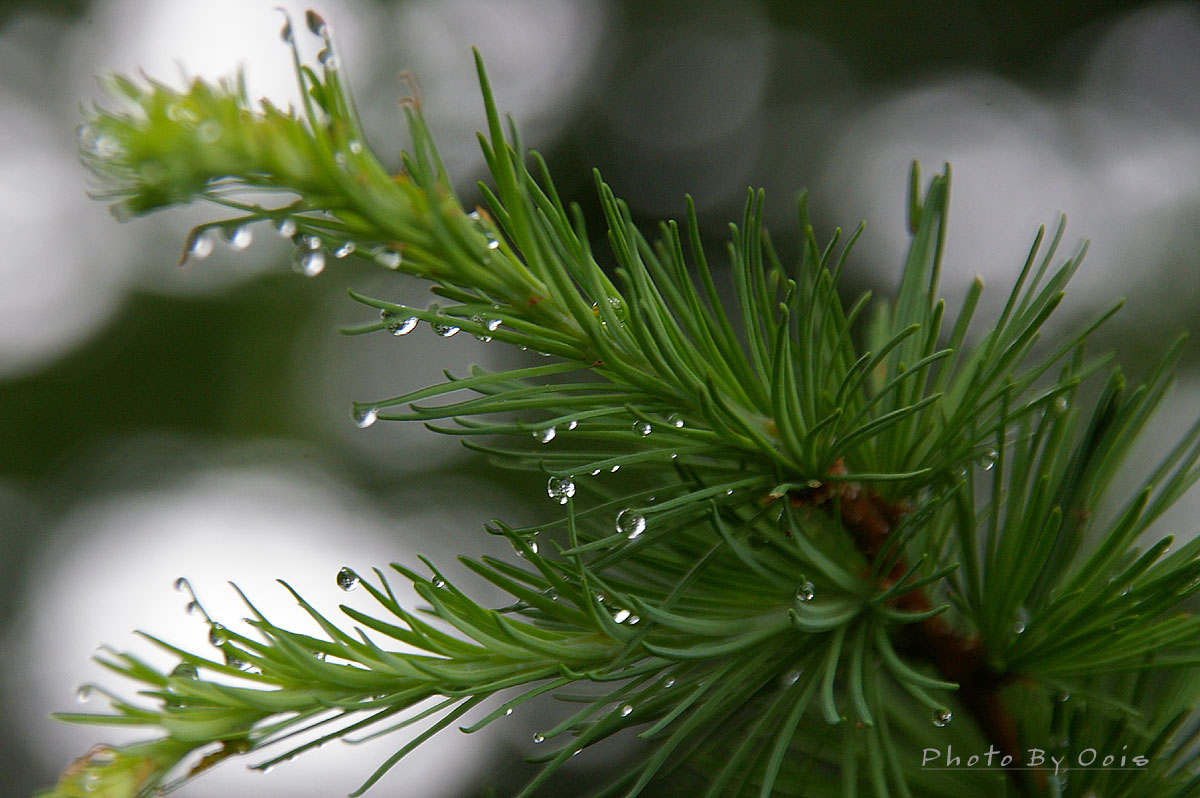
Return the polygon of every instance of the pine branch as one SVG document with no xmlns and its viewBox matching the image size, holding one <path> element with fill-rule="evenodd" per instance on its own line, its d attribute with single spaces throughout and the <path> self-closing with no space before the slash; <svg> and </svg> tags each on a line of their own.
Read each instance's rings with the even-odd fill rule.
<svg viewBox="0 0 1200 798">
<path fill-rule="evenodd" d="M 403 608 L 383 571 L 366 580 L 343 568 L 337 584 L 370 592 L 376 613 L 344 607 L 341 625 L 292 594 L 323 631 L 319 637 L 282 629 L 256 611 L 248 635 L 210 620 L 216 659 L 146 638 L 180 658 L 168 674 L 127 653 L 105 653 L 97 661 L 143 687 L 138 705 L 113 696 L 110 715 L 62 715 L 67 721 L 152 728 L 158 740 L 120 750 L 98 749 L 68 768 L 50 795 L 141 796 L 199 775 L 217 762 L 290 740 L 289 751 L 254 766 L 265 769 L 330 740 L 398 733 L 413 735 L 358 788 L 359 795 L 427 738 L 456 723 L 473 732 L 546 693 L 581 707 L 534 738 L 543 767 L 520 794 L 532 795 L 575 753 L 612 735 L 634 733 L 645 745 L 636 766 L 615 774 L 601 794 L 637 795 L 654 782 L 708 795 L 988 795 L 1007 790 L 997 772 L 924 768 L 928 752 L 992 745 L 1014 775 L 1025 750 L 1065 737 L 1138 757 L 1136 769 L 1073 774 L 1069 787 L 1043 772 L 1010 783 L 1029 794 L 1198 795 L 1191 717 L 1200 685 L 1200 623 L 1182 610 L 1200 586 L 1200 542 L 1137 548 L 1152 522 L 1200 476 L 1199 423 L 1111 521 L 1095 519 L 1123 457 L 1168 388 L 1178 344 L 1146 383 L 1130 391 L 1116 370 L 1090 410 L 1080 389 L 1108 367 L 1083 355 L 1087 335 L 1109 315 L 1045 348 L 1037 341 L 1083 251 L 1054 266 L 1062 225 L 1044 248 L 1042 230 L 997 322 L 976 339 L 968 330 L 982 287 L 976 283 L 949 330 L 937 288 L 947 218 L 949 171 L 932 179 L 922 198 L 915 166 L 908 214 L 912 239 L 895 300 L 842 303 L 836 287 L 855 237 L 820 248 L 800 198 L 803 244 L 798 264 L 781 264 L 762 225 L 764 195 L 752 191 L 728 248 L 734 301 L 718 294 L 691 204 L 683 226 L 668 221 L 650 241 L 597 174 L 610 255 L 593 254 L 581 212 L 561 200 L 539 155 L 526 156 L 511 122 L 507 135 L 477 54 L 489 131 L 479 139 L 493 184 L 480 186 L 487 207 L 466 210 L 455 195 L 415 99 L 405 109 L 413 144 L 400 174 L 390 175 L 367 147 L 324 20 L 310 11 L 307 26 L 326 46 L 317 68 L 302 63 L 287 23 L 304 102 L 301 112 L 249 102 L 241 80 L 173 88 L 117 77 L 106 84 L 125 110 L 96 109 L 79 131 L 83 153 L 120 218 L 203 199 L 237 215 L 200 226 L 190 234 L 184 257 L 206 254 L 215 230 L 236 241 L 244 225 L 268 221 L 296 240 L 295 269 L 313 277 L 338 257 L 361 256 L 428 281 L 439 302 L 422 308 L 351 294 L 380 317 L 350 332 L 406 334 L 422 321 L 444 336 L 460 332 L 549 355 L 545 364 L 466 376 L 353 407 L 358 424 L 416 419 L 510 465 L 541 473 L 549 501 L 566 516 L 522 530 L 495 521 L 488 531 L 508 538 L 523 562 L 463 559 L 471 572 L 512 596 L 509 606 L 484 608 L 427 561 L 429 576 L 396 564 L 433 619 Z M 273 206 L 245 202 L 245 191 L 279 198 Z"/>
</svg>

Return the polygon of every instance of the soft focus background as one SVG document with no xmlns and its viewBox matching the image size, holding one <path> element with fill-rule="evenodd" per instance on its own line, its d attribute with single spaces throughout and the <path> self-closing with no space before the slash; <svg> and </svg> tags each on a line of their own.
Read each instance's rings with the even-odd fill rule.
<svg viewBox="0 0 1200 798">
<path fill-rule="evenodd" d="M 264 227 L 244 252 L 220 245 L 207 261 L 174 267 L 186 230 L 208 212 L 191 208 L 121 226 L 88 197 L 73 130 L 101 72 L 137 70 L 175 82 L 185 73 L 215 78 L 245 65 L 252 92 L 285 103 L 294 93 L 275 0 L 33 0 L 0 4 L 0 218 L 7 219 L 0 264 L 0 781 L 13 796 L 30 794 L 107 732 L 52 723 L 48 712 L 77 709 L 76 687 L 92 680 L 123 688 L 87 659 L 101 643 L 159 658 L 130 632 L 137 627 L 200 648 L 207 630 L 170 586 L 187 575 L 211 613 L 231 620 L 245 615 L 225 580 L 236 581 L 270 615 L 302 622 L 274 578 L 285 578 L 322 609 L 365 597 L 335 588 L 337 569 L 506 550 L 481 529 L 492 516 L 524 523 L 551 512 L 538 480 L 483 467 L 451 440 L 392 423 L 359 431 L 348 417 L 351 400 L 384 397 L 440 380 L 440 369 L 519 362 L 520 357 L 465 336 L 341 337 L 337 328 L 370 320 L 344 289 L 416 302 L 423 287 L 366 265 L 339 261 L 314 280 L 290 273 L 286 242 Z M 501 104 L 519 119 L 527 142 L 545 152 L 564 193 L 593 213 L 590 167 L 596 165 L 645 222 L 682 214 L 684 192 L 692 192 L 714 245 L 754 184 L 767 188 L 769 220 L 783 249 L 793 251 L 795 191 L 807 186 L 819 239 L 868 219 L 845 288 L 889 291 L 903 254 L 905 179 L 911 158 L 931 173 L 949 160 L 955 175 L 944 285 L 952 299 L 979 273 L 994 314 L 1039 225 L 1070 213 L 1065 250 L 1090 237 L 1091 248 L 1051 336 L 1126 296 L 1127 306 L 1096 340 L 1140 375 L 1177 331 L 1200 324 L 1200 4 L 1090 0 L 1059 2 L 832 0 L 721 3 L 599 0 L 328 0 L 317 7 L 332 24 L 374 148 L 394 164 L 405 139 L 395 101 L 408 92 L 398 73 L 414 71 L 452 171 L 470 202 L 481 165 L 472 136 L 482 119 L 469 48 L 481 47 Z M 380 783 L 376 795 L 467 796 L 495 783 L 501 795 L 530 774 L 518 761 L 548 708 L 527 707 L 477 735 L 438 737 Z M 347 793 L 398 745 L 388 740 L 365 746 L 333 745 L 264 776 L 227 763 L 177 795 L 312 798 Z M 1200 412 L 1200 347 L 1190 346 L 1178 388 L 1139 452 L 1125 486 Z M 591 770 L 614 766 L 601 755 L 581 756 L 555 794 L 580 794 Z M 1195 501 L 1166 518 L 1163 531 L 1193 534 Z"/>
</svg>

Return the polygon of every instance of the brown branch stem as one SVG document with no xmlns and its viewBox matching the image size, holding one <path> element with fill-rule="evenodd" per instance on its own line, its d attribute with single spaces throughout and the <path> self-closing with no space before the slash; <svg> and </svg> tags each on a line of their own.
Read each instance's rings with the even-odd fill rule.
<svg viewBox="0 0 1200 798">
<path fill-rule="evenodd" d="M 987 741 L 1013 764 L 1006 770 L 1019 794 L 1028 795 L 1031 787 L 1025 773 L 1017 768 L 1022 760 L 1016 723 L 1001 699 L 1001 689 L 1012 680 L 1012 676 L 994 669 L 980 638 L 954 628 L 941 614 L 904 626 L 898 644 L 902 654 L 931 664 L 943 679 L 959 684 L 956 697 L 977 724 Z M 900 518 L 911 510 L 906 504 L 890 502 L 852 482 L 826 483 L 819 488 L 788 494 L 793 506 L 827 505 L 835 497 L 842 524 L 861 553 L 873 564 L 882 555 L 890 558 L 893 564 L 885 575 L 880 577 L 880 588 L 887 589 L 903 577 L 910 567 L 903 557 L 888 544 Z M 889 606 L 906 612 L 923 613 L 934 607 L 925 590 L 910 590 L 890 601 Z"/>
</svg>

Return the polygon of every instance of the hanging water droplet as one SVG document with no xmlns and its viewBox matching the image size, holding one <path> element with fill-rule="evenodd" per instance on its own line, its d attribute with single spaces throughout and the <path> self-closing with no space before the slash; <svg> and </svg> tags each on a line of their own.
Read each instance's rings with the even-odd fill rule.
<svg viewBox="0 0 1200 798">
<path fill-rule="evenodd" d="M 105 745 L 97 745 L 88 753 L 87 764 L 90 767 L 105 767 L 111 765 L 117 761 L 118 757 L 118 752 L 112 747 Z"/>
<path fill-rule="evenodd" d="M 487 343 L 493 341 L 492 336 L 484 332 L 472 332 L 473 337 L 482 342 Z M 479 315 L 475 315 L 471 317 L 471 321 L 476 324 L 481 326 L 485 326 L 485 321 L 483 317 Z"/>
<path fill-rule="evenodd" d="M 667 418 L 667 422 L 675 428 L 683 428 L 685 425 L 684 419 L 677 413 L 672 413 Z"/>
<path fill-rule="evenodd" d="M 327 34 L 327 26 L 326 22 L 322 16 L 311 9 L 306 11 L 305 16 L 306 24 L 309 30 L 315 35 L 323 37 Z"/>
<path fill-rule="evenodd" d="M 677 680 L 673 677 L 669 677 L 664 683 L 664 688 L 670 688 L 674 686 Z"/>
<path fill-rule="evenodd" d="M 198 678 L 198 672 L 196 666 L 190 663 L 183 662 L 175 666 L 169 674 L 171 677 L 185 679 L 194 679 Z"/>
<path fill-rule="evenodd" d="M 347 144 L 349 151 L 353 154 L 357 155 L 362 153 L 364 149 L 364 146 L 362 142 L 356 139 L 352 139 Z"/>
<path fill-rule="evenodd" d="M 578 420 L 570 420 L 567 425 L 567 431 L 571 431 L 575 430 L 578 426 Z"/>
<path fill-rule="evenodd" d="M 728 496 L 732 496 L 734 492 L 735 491 L 731 488 L 725 491 L 725 495 Z"/>
<path fill-rule="evenodd" d="M 319 50 L 317 58 L 320 64 L 330 71 L 337 71 L 340 67 L 340 61 L 335 52 L 328 47 Z"/>
<path fill-rule="evenodd" d="M 557 501 L 561 505 L 567 504 L 570 498 L 574 497 L 576 490 L 576 486 L 573 480 L 569 477 L 550 477 L 547 484 L 547 493 L 550 499 Z"/>
<path fill-rule="evenodd" d="M 1072 694 L 1068 691 L 1064 690 L 1059 692 L 1056 696 L 1056 700 L 1060 702 L 1064 703 L 1070 700 Z"/>
<path fill-rule="evenodd" d="M 364 429 L 373 425 L 378 420 L 378 413 L 376 408 L 369 406 L 355 406 L 352 410 L 351 416 L 353 421 L 360 429 Z"/>
<path fill-rule="evenodd" d="M 441 578 L 436 576 L 430 579 L 432 586 L 438 589 L 442 589 L 446 587 L 446 582 Z"/>
<path fill-rule="evenodd" d="M 249 663 L 238 656 L 236 650 L 231 647 L 224 647 L 222 650 L 226 666 L 241 670 L 247 670 L 251 667 Z"/>
<path fill-rule="evenodd" d="M 536 554 L 539 552 L 539 548 L 536 537 L 531 536 L 523 540 L 531 553 Z M 526 555 L 525 549 L 520 546 L 514 540 L 512 543 L 514 550 L 518 557 L 525 559 Z"/>
<path fill-rule="evenodd" d="M 381 313 L 381 318 L 386 324 L 386 328 L 393 336 L 401 336 L 406 335 L 416 328 L 419 321 L 417 316 L 399 317 L 391 311 L 383 310 Z"/>
<path fill-rule="evenodd" d="M 238 225 L 223 229 L 224 237 L 231 248 L 237 251 L 242 251 L 249 247 L 252 242 L 253 234 L 248 225 Z"/>
<path fill-rule="evenodd" d="M 1055 411 L 1060 413 L 1065 411 L 1069 405 L 1069 401 L 1065 396 L 1061 395 L 1056 397 L 1053 404 Z"/>
<path fill-rule="evenodd" d="M 984 453 L 980 459 L 980 466 L 985 470 L 989 471 L 993 469 L 999 457 L 999 453 L 996 449 L 991 448 Z"/>
<path fill-rule="evenodd" d="M 342 259 L 354 253 L 356 249 L 356 244 L 352 241 L 345 241 L 333 251 L 335 258 Z"/>
<path fill-rule="evenodd" d="M 800 671 L 796 669 L 793 669 L 781 675 L 780 680 L 780 685 L 785 688 L 794 685 L 799 679 L 801 675 Z"/>
<path fill-rule="evenodd" d="M 356 589 L 359 585 L 360 579 L 356 573 L 351 569 L 347 567 L 343 567 L 336 573 L 336 584 L 342 590 L 348 592 Z"/>
<path fill-rule="evenodd" d="M 500 247 L 500 243 L 495 234 L 489 231 L 485 231 L 486 249 L 494 250 Z"/>
<path fill-rule="evenodd" d="M 228 638 L 222 625 L 214 623 L 210 628 L 209 639 L 212 646 L 221 647 L 227 642 Z"/>
<path fill-rule="evenodd" d="M 322 249 L 313 250 L 297 249 L 293 256 L 293 267 L 295 271 L 308 277 L 314 277 L 320 274 L 325 269 L 325 255 Z"/>
<path fill-rule="evenodd" d="M 646 518 L 631 508 L 627 508 L 619 513 L 616 518 L 616 529 L 617 533 L 624 535 L 627 539 L 632 540 L 637 538 L 645 531 L 646 525 Z"/>
<path fill-rule="evenodd" d="M 532 740 L 534 744 L 539 744 L 545 741 L 545 737 L 542 733 L 538 732 L 532 736 Z"/>
<path fill-rule="evenodd" d="M 1012 626 L 1013 633 L 1019 635 L 1025 632 L 1029 618 L 1029 612 L 1023 607 L 1018 610 L 1017 615 Z"/>
<path fill-rule="evenodd" d="M 401 254 L 397 251 L 383 247 L 376 247 L 372 252 L 372 257 L 376 262 L 385 267 L 393 270 L 399 268 L 403 260 Z"/>
<path fill-rule="evenodd" d="M 636 615 L 631 615 L 628 621 L 628 625 L 634 625 L 640 623 L 640 616 Z"/>
<path fill-rule="evenodd" d="M 804 579 L 797 587 L 795 593 L 795 599 L 801 603 L 812 601 L 815 596 L 815 586 L 811 581 Z"/>
<path fill-rule="evenodd" d="M 620 609 L 614 614 L 613 619 L 617 624 L 623 623 L 631 617 L 631 612 L 626 609 Z"/>
<path fill-rule="evenodd" d="M 80 685 L 76 692 L 75 697 L 77 703 L 85 703 L 90 699 L 93 693 L 93 688 L 90 684 Z"/>
<path fill-rule="evenodd" d="M 652 431 L 652 425 L 648 422 L 642 421 L 638 421 L 633 424 L 633 430 L 639 435 L 643 437 L 650 435 Z"/>
<path fill-rule="evenodd" d="M 615 473 L 620 470 L 621 465 L 613 465 L 610 469 L 610 473 Z"/>
<path fill-rule="evenodd" d="M 207 258 L 212 252 L 214 248 L 214 243 L 211 231 L 205 230 L 196 234 L 192 240 L 189 247 L 189 258 L 200 260 Z"/>
<path fill-rule="evenodd" d="M 948 725 L 951 721 L 953 717 L 952 713 L 949 709 L 943 708 L 938 708 L 933 711 L 932 716 L 932 721 L 933 725 L 940 728 Z"/>
<path fill-rule="evenodd" d="M 279 235 L 286 238 L 291 238 L 297 232 L 297 226 L 295 221 L 289 217 L 284 217 L 276 221 L 275 228 Z"/>
<path fill-rule="evenodd" d="M 439 322 L 431 322 L 430 327 L 439 337 L 448 338 L 453 336 L 459 332 L 460 328 L 451 324 Z"/>
<path fill-rule="evenodd" d="M 510 716 L 513 714 L 513 707 L 509 707 L 505 709 L 504 713 L 503 713 L 505 717 Z"/>
<path fill-rule="evenodd" d="M 556 435 L 556 428 L 552 425 L 539 430 L 533 431 L 532 435 L 538 442 L 544 444 L 548 443 L 554 439 Z"/>
<path fill-rule="evenodd" d="M 486 319 L 485 326 L 487 330 L 493 332 L 500 327 L 502 323 L 502 319 L 497 318 Z"/>
<path fill-rule="evenodd" d="M 594 469 L 591 473 L 592 476 L 596 476 L 600 474 L 601 470 L 602 469 L 596 468 L 598 469 Z"/>
</svg>

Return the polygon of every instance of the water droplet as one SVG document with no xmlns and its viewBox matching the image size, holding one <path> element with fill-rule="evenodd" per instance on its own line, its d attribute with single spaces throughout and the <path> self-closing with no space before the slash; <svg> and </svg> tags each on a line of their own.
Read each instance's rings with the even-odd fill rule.
<svg viewBox="0 0 1200 798">
<path fill-rule="evenodd" d="M 386 324 L 386 328 L 393 336 L 401 336 L 406 335 L 416 328 L 419 321 L 416 316 L 398 317 L 392 312 L 384 309 L 381 313 L 381 318 Z"/>
<path fill-rule="evenodd" d="M 677 413 L 672 413 L 667 418 L 667 422 L 676 428 L 683 428 L 685 425 L 684 419 Z"/>
<path fill-rule="evenodd" d="M 531 553 L 537 554 L 539 550 L 539 546 L 535 537 L 531 536 L 523 540 Z M 514 551 L 517 555 L 519 557 L 523 559 L 526 557 L 525 549 L 518 545 L 515 539 L 512 543 Z"/>
<path fill-rule="evenodd" d="M 486 319 L 485 326 L 487 330 L 493 332 L 500 327 L 502 323 L 502 319 L 497 318 Z"/>
<path fill-rule="evenodd" d="M 438 322 L 431 322 L 430 326 L 434 333 L 441 337 L 446 338 L 452 337 L 460 331 L 459 327 L 449 324 Z"/>
<path fill-rule="evenodd" d="M 1024 607 L 1018 610 L 1017 615 L 1012 626 L 1013 633 L 1019 635 L 1025 632 L 1029 619 L 1029 613 Z"/>
<path fill-rule="evenodd" d="M 318 52 L 318 62 L 323 65 L 326 70 L 331 71 L 336 71 L 340 69 L 340 60 L 335 52 L 331 48 L 327 47 Z"/>
<path fill-rule="evenodd" d="M 196 234 L 192 240 L 189 249 L 189 257 L 193 259 L 200 260 L 207 258 L 212 252 L 214 248 L 214 244 L 213 237 L 210 231 L 205 230 Z"/>
<path fill-rule="evenodd" d="M 220 647 L 224 645 L 228 639 L 224 627 L 220 624 L 213 624 L 210 629 L 209 638 L 210 642 L 213 646 Z"/>
<path fill-rule="evenodd" d="M 247 670 L 251 667 L 249 663 L 237 656 L 237 651 L 231 647 L 223 647 L 222 652 L 227 666 L 241 670 Z"/>
<path fill-rule="evenodd" d="M 627 539 L 632 540 L 637 538 L 645 531 L 646 525 L 646 518 L 631 508 L 620 511 L 616 519 L 616 529 L 617 533 L 624 535 Z"/>
<path fill-rule="evenodd" d="M 780 685 L 785 688 L 794 685 L 799 680 L 801 673 L 798 669 L 793 669 L 781 675 L 780 680 Z"/>
<path fill-rule="evenodd" d="M 1064 703 L 1070 700 L 1071 696 L 1069 691 L 1064 690 L 1059 692 L 1056 696 L 1056 700 L 1060 702 Z"/>
<path fill-rule="evenodd" d="M 297 232 L 297 226 L 295 221 L 289 217 L 284 217 L 276 221 L 275 228 L 279 235 L 286 238 L 290 238 Z"/>
<path fill-rule="evenodd" d="M 652 431 L 652 425 L 648 422 L 642 421 L 638 421 L 633 424 L 633 430 L 638 434 L 643 437 L 650 435 Z"/>
<path fill-rule="evenodd" d="M 534 744 L 539 744 L 545 741 L 545 737 L 542 733 L 538 732 L 532 736 L 532 740 Z"/>
<path fill-rule="evenodd" d="M 352 139 L 347 144 L 349 151 L 353 154 L 357 155 L 362 153 L 364 149 L 364 145 L 360 140 Z"/>
<path fill-rule="evenodd" d="M 201 141 L 208 144 L 216 143 L 220 139 L 222 132 L 222 126 L 216 120 L 208 119 L 200 123 L 197 128 L 197 133 Z"/>
<path fill-rule="evenodd" d="M 812 601 L 815 596 L 815 586 L 811 581 L 804 579 L 797 587 L 795 593 L 795 599 L 800 602 L 807 602 Z"/>
<path fill-rule="evenodd" d="M 118 757 L 118 752 L 112 747 L 105 745 L 97 745 L 88 753 L 87 765 L 91 767 L 105 767 L 111 765 L 117 761 Z"/>
<path fill-rule="evenodd" d="M 567 504 L 570 498 L 574 497 L 576 490 L 576 486 L 573 480 L 568 477 L 550 477 L 547 484 L 547 494 L 551 499 L 556 501 L 561 505 Z"/>
<path fill-rule="evenodd" d="M 378 420 L 378 413 L 376 408 L 369 406 L 357 406 L 352 409 L 351 416 L 354 422 L 360 429 L 364 429 L 373 425 Z"/>
<path fill-rule="evenodd" d="M 732 496 L 734 492 L 735 491 L 731 488 L 725 491 L 725 495 L 728 496 Z"/>
<path fill-rule="evenodd" d="M 90 699 L 93 693 L 93 686 L 86 684 L 79 687 L 76 692 L 75 698 L 78 703 L 85 703 Z"/>
<path fill-rule="evenodd" d="M 1069 400 L 1064 396 L 1061 395 L 1056 397 L 1053 404 L 1054 410 L 1060 413 L 1065 411 L 1069 405 Z"/>
<path fill-rule="evenodd" d="M 640 616 L 636 615 L 631 615 L 628 621 L 628 625 L 634 625 L 640 623 Z"/>
<path fill-rule="evenodd" d="M 673 677 L 669 677 L 664 683 L 664 688 L 670 688 L 674 686 L 677 680 Z"/>
<path fill-rule="evenodd" d="M 620 470 L 621 465 L 613 465 L 610 469 L 610 473 L 615 473 Z"/>
<path fill-rule="evenodd" d="M 316 12 L 310 9 L 305 12 L 305 19 L 308 29 L 315 35 L 324 37 L 327 32 L 327 26 L 326 22 L 322 16 Z"/>
<path fill-rule="evenodd" d="M 294 35 L 291 20 L 289 18 L 281 29 L 280 33 L 280 37 L 283 42 L 288 45 L 294 45 Z"/>
<path fill-rule="evenodd" d="M 932 716 L 932 722 L 934 726 L 941 728 L 947 726 L 951 721 L 953 717 L 952 713 L 949 709 L 943 708 L 938 708 L 933 711 Z"/>
<path fill-rule="evenodd" d="M 486 248 L 490 250 L 499 249 L 500 243 L 496 236 L 489 231 L 485 231 Z"/>
<path fill-rule="evenodd" d="M 431 583 L 434 587 L 438 589 L 442 589 L 446 587 L 446 582 L 442 578 L 434 576 L 436 577 L 431 578 Z"/>
<path fill-rule="evenodd" d="M 347 567 L 343 567 L 336 573 L 336 584 L 342 590 L 348 592 L 356 589 L 359 585 L 360 579 L 356 573 L 351 569 Z"/>
<path fill-rule="evenodd" d="M 544 444 L 548 443 L 554 439 L 556 435 L 556 428 L 553 426 L 549 426 L 539 430 L 533 431 L 532 435 L 538 442 Z"/>
<path fill-rule="evenodd" d="M 617 624 L 623 623 L 631 617 L 631 612 L 626 609 L 620 609 L 614 614 L 613 619 Z"/>
<path fill-rule="evenodd" d="M 372 257 L 376 262 L 385 267 L 393 270 L 399 268 L 403 260 L 401 254 L 397 251 L 383 247 L 376 247 L 372 252 Z"/>
<path fill-rule="evenodd" d="M 183 662 L 175 666 L 169 675 L 174 678 L 189 679 L 194 679 L 198 678 L 198 672 L 196 666 L 190 663 Z"/>
<path fill-rule="evenodd" d="M 979 464 L 985 470 L 989 471 L 993 469 L 999 457 L 999 453 L 996 449 L 991 448 L 984 453 L 980 459 Z"/>
<path fill-rule="evenodd" d="M 253 234 L 248 225 L 238 225 L 232 227 L 224 228 L 223 234 L 227 242 L 231 248 L 237 251 L 244 250 L 249 247 L 252 242 Z"/>
<path fill-rule="evenodd" d="M 333 251 L 335 258 L 342 259 L 354 253 L 356 249 L 356 244 L 352 241 L 345 241 Z"/>
<path fill-rule="evenodd" d="M 504 712 L 504 716 L 511 716 L 513 713 L 513 708 L 511 707 L 507 707 Z"/>
<path fill-rule="evenodd" d="M 100 774 L 90 771 L 85 771 L 80 779 L 82 788 L 84 792 L 94 792 L 98 789 L 100 782 Z"/>
<path fill-rule="evenodd" d="M 569 431 L 575 430 L 578 426 L 578 420 L 572 420 L 568 422 L 567 429 Z"/>
<path fill-rule="evenodd" d="M 297 249 L 293 257 L 293 266 L 295 271 L 308 277 L 314 277 L 320 274 L 325 268 L 325 254 L 323 250 L 313 250 Z"/>
<path fill-rule="evenodd" d="M 591 473 L 592 476 L 596 476 L 600 474 L 601 470 L 602 469 L 596 468 L 598 469 L 594 469 Z"/>
</svg>

